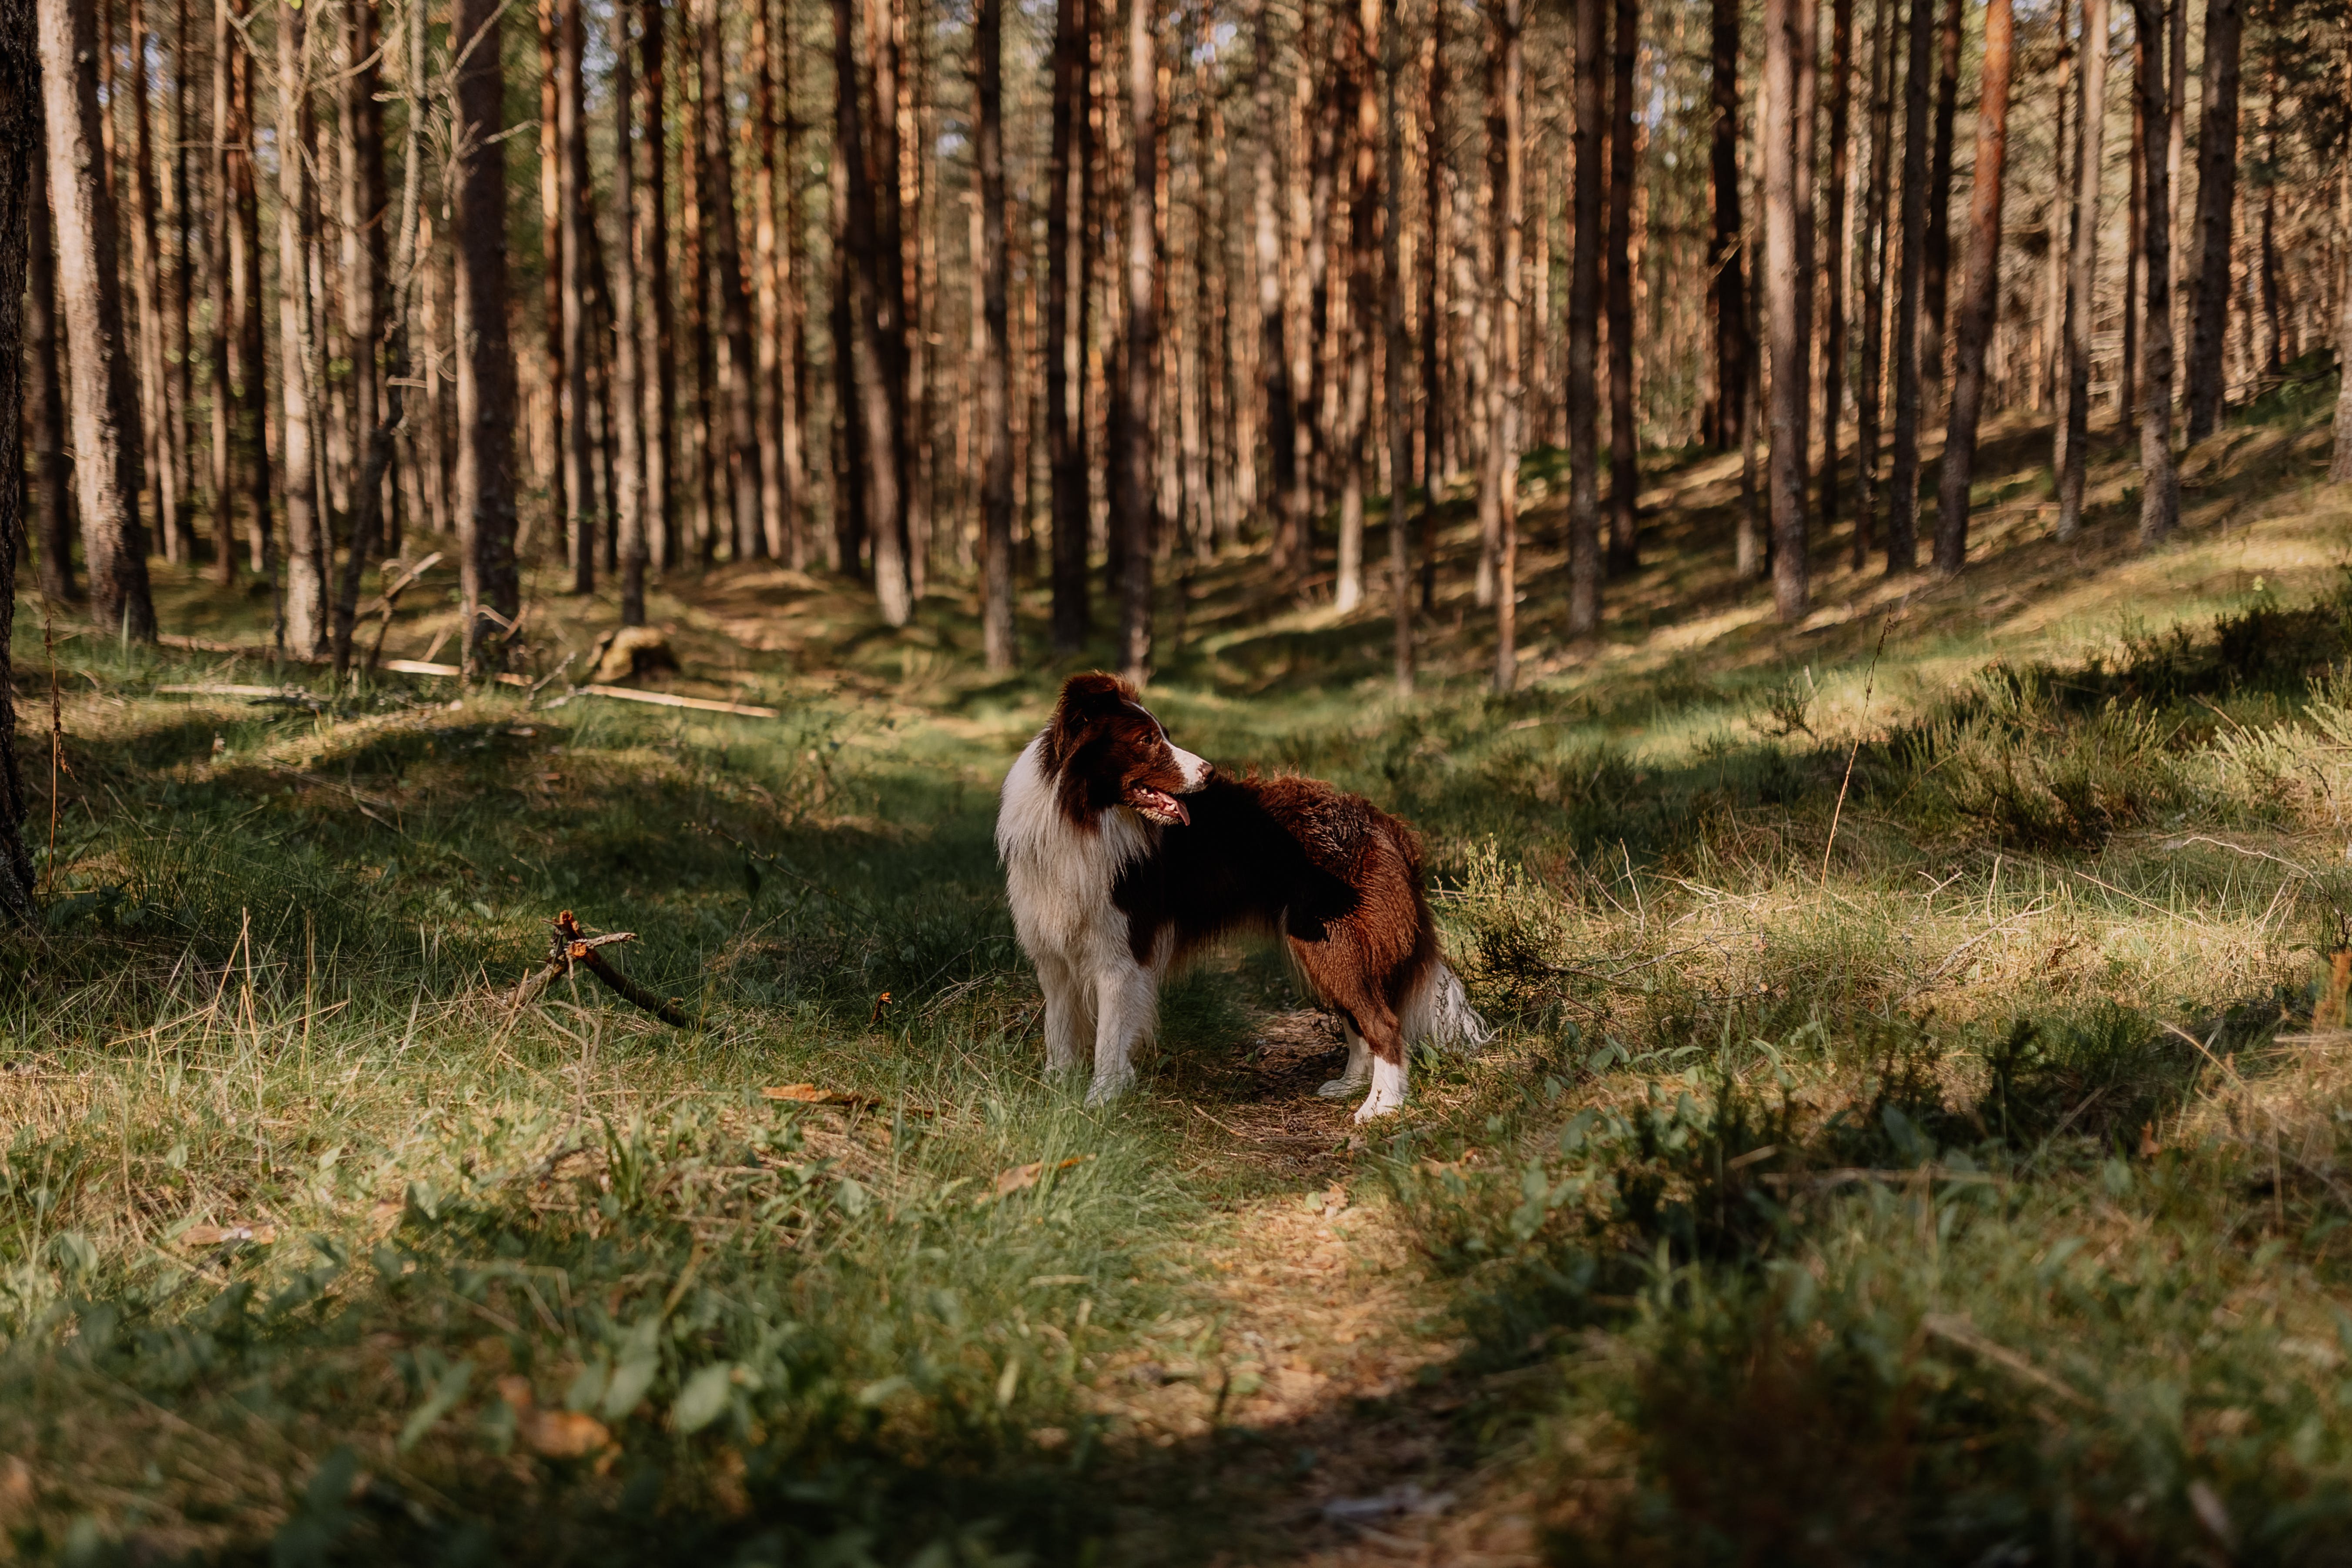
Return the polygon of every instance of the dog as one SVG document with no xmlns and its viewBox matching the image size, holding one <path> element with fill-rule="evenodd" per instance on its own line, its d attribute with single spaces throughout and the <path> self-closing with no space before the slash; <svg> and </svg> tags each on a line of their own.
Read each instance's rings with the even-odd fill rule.
<svg viewBox="0 0 2352 1568">
<path fill-rule="evenodd" d="M 1133 1085 L 1132 1049 L 1154 1031 L 1159 989 L 1178 964 L 1227 935 L 1253 932 L 1279 938 L 1316 997 L 1340 1016 L 1349 1052 L 1345 1072 L 1318 1091 L 1333 1099 L 1370 1089 L 1356 1115 L 1360 1122 L 1397 1110 L 1405 1102 L 1411 1047 L 1424 1042 L 1473 1047 L 1491 1036 L 1445 963 L 1423 886 L 1422 847 L 1414 832 L 1366 800 L 1303 776 L 1232 777 L 1174 744 L 1131 685 L 1105 673 L 1075 675 L 1064 686 L 1051 721 L 1027 744 L 1003 783 L 996 836 L 1017 936 L 1040 977 L 1049 1069 L 1076 1070 L 1092 1033 L 1091 1106 L 1108 1102 Z"/>
</svg>

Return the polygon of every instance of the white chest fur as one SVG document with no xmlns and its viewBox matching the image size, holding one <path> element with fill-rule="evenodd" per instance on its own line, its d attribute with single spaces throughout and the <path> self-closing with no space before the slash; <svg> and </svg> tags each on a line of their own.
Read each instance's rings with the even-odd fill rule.
<svg viewBox="0 0 2352 1568">
<path fill-rule="evenodd" d="M 1028 744 L 1005 779 L 995 837 L 1006 870 L 1009 900 L 1019 939 L 1033 959 L 1055 958 L 1087 969 L 1125 951 L 1128 939 L 1127 919 L 1112 901 L 1111 889 L 1121 868 L 1150 852 L 1158 831 L 1128 809 L 1116 806 L 1097 815 L 1088 829 L 1074 825 L 1060 808 L 1055 784 L 1043 766 L 1044 736 Z"/>
</svg>

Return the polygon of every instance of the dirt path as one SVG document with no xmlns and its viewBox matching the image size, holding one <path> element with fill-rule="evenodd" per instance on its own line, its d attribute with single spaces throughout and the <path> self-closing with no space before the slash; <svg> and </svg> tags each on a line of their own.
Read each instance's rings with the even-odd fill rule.
<svg viewBox="0 0 2352 1568">
<path fill-rule="evenodd" d="M 1513 1485 L 1515 1447 L 1480 1457 L 1465 1418 L 1484 1390 L 1452 1366 L 1463 1345 L 1447 1319 L 1444 1290 L 1427 1275 L 1371 1172 L 1359 1163 L 1351 1103 L 1319 1100 L 1313 1091 L 1345 1058 L 1332 1025 L 1312 1011 L 1265 1016 L 1247 1050 L 1223 1062 L 1187 1063 L 1173 1085 L 1190 1121 L 1181 1150 L 1192 1171 L 1247 1190 L 1185 1243 L 1184 1253 L 1206 1284 L 1199 1312 L 1157 1324 L 1139 1341 L 1090 1363 L 1089 1404 L 1112 1422 L 1115 1443 L 1139 1458 L 1114 1559 L 1121 1562 L 1339 1565 L 1407 1563 L 1529 1565 L 1538 1563 L 1529 1513 Z"/>
</svg>

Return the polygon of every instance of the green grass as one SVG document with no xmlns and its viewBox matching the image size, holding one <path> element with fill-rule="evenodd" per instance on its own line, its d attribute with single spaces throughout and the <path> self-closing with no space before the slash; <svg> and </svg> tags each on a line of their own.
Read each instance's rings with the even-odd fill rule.
<svg viewBox="0 0 2352 1568">
<path fill-rule="evenodd" d="M 26 1561 L 1065 1563 L 1291 1560 L 1356 1538 L 1318 1505 L 1410 1479 L 1455 1496 L 1446 1518 L 1380 1522 L 1464 1560 L 1489 1527 L 1552 1562 L 2332 1562 L 2352 1551 L 2352 1175 L 2341 951 L 2352 943 L 2352 608 L 2342 496 L 2240 475 L 2226 447 L 2181 545 L 2139 559 L 2111 507 L 2071 569 L 2033 535 L 2031 485 L 2004 483 L 1981 567 L 1908 595 L 1823 564 L 1823 623 L 1781 633 L 1727 577 L 1708 458 L 1661 462 L 1660 549 L 1611 601 L 1633 629 L 1500 699 L 1484 693 L 1457 519 L 1419 699 L 1385 691 L 1381 605 L 1354 619 L 1269 597 L 1254 559 L 1202 568 L 1152 700 L 1183 743 L 1225 763 L 1306 769 L 1370 795 L 1424 830 L 1447 946 L 1503 1037 L 1483 1057 L 1423 1062 L 1412 1113 L 1367 1135 L 1260 1060 L 1266 1020 L 1294 1005 L 1278 963 L 1248 955 L 1171 989 L 1143 1097 L 1103 1113 L 1043 1078 L 1035 989 L 1013 942 L 991 841 L 994 781 L 1047 702 L 1055 672 L 981 677 L 969 605 L 942 589 L 905 639 L 829 585 L 747 570 L 659 595 L 698 689 L 774 702 L 775 722 L 377 683 L 313 706 L 157 692 L 158 685 L 256 679 L 250 664 L 67 637 L 58 658 L 71 776 L 30 834 L 50 890 L 43 926 L 0 954 L 0 1533 Z M 580 978 L 513 1006 L 558 909 L 635 935 L 621 962 L 692 1021 L 668 1029 Z M 1277 1277 L 1345 1193 L 1346 1283 Z M 166 628 L 249 637 L 252 619 L 167 576 Z M 2297 384 L 2246 439 L 2273 468 L 2324 411 Z M 612 607 L 548 605 L 545 658 L 586 645 Z M 1533 638 L 1557 584 L 1530 511 Z M 1382 1315 L 1339 1332 L 1315 1311 L 1380 1289 Z M 803 1082 L 852 1098 L 830 1107 L 760 1092 Z M 19 669 L 20 704 L 46 704 L 47 669 Z M 747 652 L 747 623 L 792 640 Z"/>
</svg>

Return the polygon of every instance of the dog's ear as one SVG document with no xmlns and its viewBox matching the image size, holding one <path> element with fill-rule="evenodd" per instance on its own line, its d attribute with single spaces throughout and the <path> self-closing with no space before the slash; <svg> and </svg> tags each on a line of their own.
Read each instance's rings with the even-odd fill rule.
<svg viewBox="0 0 2352 1568">
<path fill-rule="evenodd" d="M 1134 701 L 1133 689 L 1117 677 L 1102 672 L 1091 672 L 1069 677 L 1061 692 L 1052 726 L 1057 751 L 1066 755 L 1082 742 L 1089 728 Z"/>
</svg>

